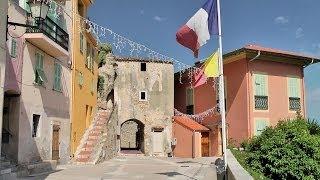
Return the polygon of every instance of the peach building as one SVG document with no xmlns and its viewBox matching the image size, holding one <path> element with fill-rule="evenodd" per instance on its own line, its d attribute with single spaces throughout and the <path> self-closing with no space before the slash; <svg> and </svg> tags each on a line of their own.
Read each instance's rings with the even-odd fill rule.
<svg viewBox="0 0 320 180">
<path fill-rule="evenodd" d="M 226 108 L 227 132 L 228 142 L 237 145 L 246 139 L 260 134 L 265 127 L 276 125 L 279 120 L 294 117 L 299 110 L 303 116 L 306 114 L 304 71 L 303 71 L 306 66 L 319 62 L 319 58 L 310 57 L 295 53 L 253 45 L 248 45 L 240 49 L 231 52 L 224 55 L 225 96 Z M 175 74 L 175 108 L 184 113 L 191 114 L 195 114 L 200 113 L 215 106 L 218 102 L 217 97 L 217 92 L 211 79 L 205 84 L 196 88 L 191 87 L 187 72 L 180 77 L 180 72 Z M 212 115 L 205 118 L 202 122 L 203 125 L 210 129 L 209 136 L 209 152 L 210 156 L 221 155 L 221 126 L 220 115 Z M 201 66 L 201 63 L 197 63 L 196 66 Z M 179 82 L 181 78 L 182 84 Z"/>
</svg>

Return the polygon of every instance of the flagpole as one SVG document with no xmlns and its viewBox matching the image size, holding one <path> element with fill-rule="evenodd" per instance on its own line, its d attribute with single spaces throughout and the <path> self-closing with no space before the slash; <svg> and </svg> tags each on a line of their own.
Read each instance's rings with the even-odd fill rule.
<svg viewBox="0 0 320 180">
<path fill-rule="evenodd" d="M 217 4 L 218 20 L 218 26 L 219 46 L 219 69 L 220 73 L 219 78 L 219 105 L 221 117 L 222 127 L 222 143 L 223 153 L 224 167 L 226 170 L 227 164 L 226 147 L 227 143 L 226 134 L 226 128 L 225 109 L 225 101 L 224 84 L 223 65 L 223 55 L 222 42 L 221 23 L 220 4 L 220 0 L 217 0 Z"/>
</svg>

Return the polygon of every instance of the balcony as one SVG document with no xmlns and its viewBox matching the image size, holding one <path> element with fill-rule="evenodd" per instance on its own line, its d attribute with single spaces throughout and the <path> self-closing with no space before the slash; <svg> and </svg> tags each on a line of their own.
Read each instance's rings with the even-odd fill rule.
<svg viewBox="0 0 320 180">
<path fill-rule="evenodd" d="M 268 96 L 257 96 L 256 94 L 255 99 L 255 109 L 258 110 L 268 110 Z"/>
<path fill-rule="evenodd" d="M 68 56 L 68 50 L 69 36 L 67 32 L 66 32 L 54 22 L 49 18 L 47 18 L 44 20 L 40 20 L 40 18 L 35 18 L 35 22 L 37 22 L 38 23 L 30 22 L 29 20 L 28 24 L 32 25 L 36 24 L 38 28 L 28 28 L 26 29 L 26 33 L 24 37 L 33 44 L 45 51 L 47 53 L 55 57 Z"/>
</svg>

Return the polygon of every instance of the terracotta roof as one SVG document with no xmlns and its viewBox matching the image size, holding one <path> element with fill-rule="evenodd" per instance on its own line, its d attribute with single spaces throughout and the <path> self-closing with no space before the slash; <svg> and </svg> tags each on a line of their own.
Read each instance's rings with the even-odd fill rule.
<svg viewBox="0 0 320 180">
<path fill-rule="evenodd" d="M 196 131 L 209 131 L 210 129 L 189 118 L 184 116 L 174 116 L 173 118 L 175 122 L 176 122 L 191 130 Z"/>
<path fill-rule="evenodd" d="M 261 52 L 276 54 L 285 56 L 289 56 L 304 59 L 308 59 L 316 61 L 314 62 L 319 62 L 320 60 L 320 58 L 319 57 L 311 56 L 313 55 L 308 55 L 300 53 L 293 52 L 277 49 L 265 47 L 259 45 L 253 44 L 249 44 L 240 49 L 237 49 L 224 55 L 225 56 L 229 56 L 233 54 L 239 53 L 239 52 L 248 50 L 257 51 L 263 51 Z"/>
</svg>

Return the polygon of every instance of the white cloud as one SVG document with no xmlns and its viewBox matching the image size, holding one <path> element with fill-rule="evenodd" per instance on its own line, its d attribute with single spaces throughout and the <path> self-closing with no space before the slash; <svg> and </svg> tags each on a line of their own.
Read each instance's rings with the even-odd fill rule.
<svg viewBox="0 0 320 180">
<path fill-rule="evenodd" d="M 276 24 L 287 24 L 289 21 L 289 19 L 283 16 L 279 16 L 275 18 L 274 21 Z"/>
<path fill-rule="evenodd" d="M 297 39 L 303 37 L 304 36 L 303 29 L 300 27 L 297 29 L 295 34 Z"/>
<path fill-rule="evenodd" d="M 156 21 L 161 22 L 166 20 L 167 19 L 159 16 L 155 16 L 152 18 Z"/>
</svg>

